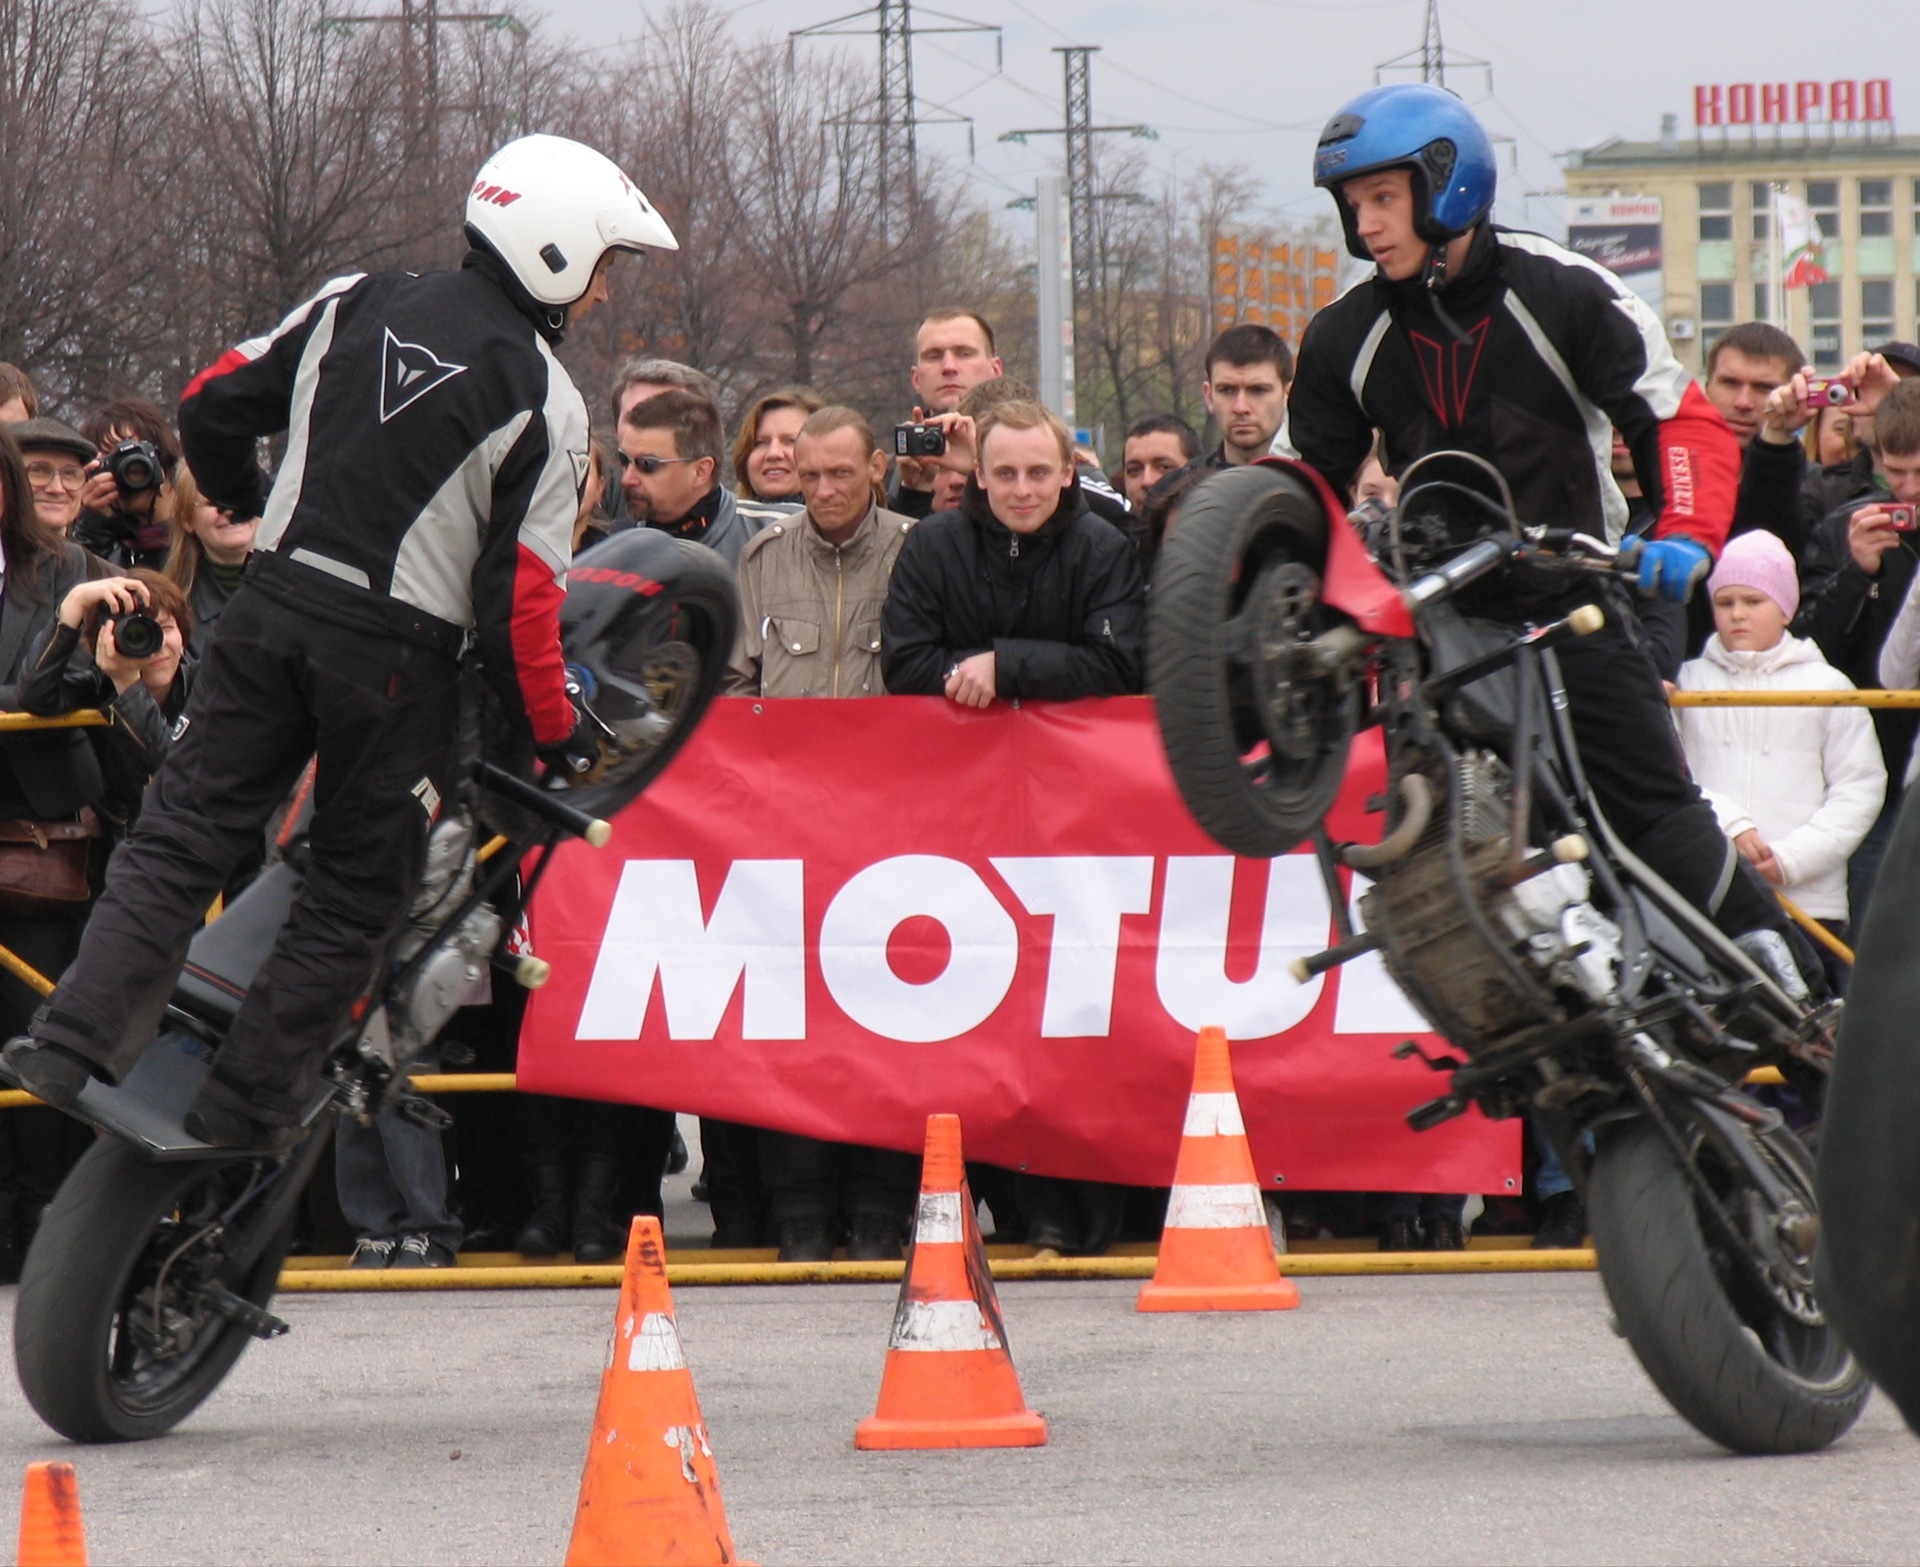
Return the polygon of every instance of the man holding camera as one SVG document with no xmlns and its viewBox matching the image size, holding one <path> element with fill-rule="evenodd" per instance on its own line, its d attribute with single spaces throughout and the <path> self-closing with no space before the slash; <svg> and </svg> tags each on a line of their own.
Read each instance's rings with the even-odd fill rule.
<svg viewBox="0 0 1920 1567">
<path fill-rule="evenodd" d="M 417 887 L 429 835 L 451 792 L 462 650 L 474 632 L 505 721 L 564 774 L 586 773 L 601 757 L 593 726 L 569 699 L 558 618 L 589 442 L 585 405 L 552 352 L 571 322 L 607 297 L 605 274 L 616 250 L 675 246 L 671 232 L 617 165 L 581 143 L 536 134 L 501 148 L 481 170 L 466 203 L 469 252 L 458 272 L 345 276 L 328 284 L 270 333 L 231 350 L 189 384 L 180 415 L 193 470 L 216 505 L 266 507 L 249 578 L 231 605 L 137 825 L 117 856 L 73 967 L 5 1058 L 25 1086 L 56 1107 L 73 1104 L 91 1075 L 118 1082 L 149 1043 L 205 909 L 312 756 L 318 756 L 308 864 L 301 891 L 184 1120 L 187 1133 L 217 1147 L 279 1149 L 314 1095 L 329 1050 L 350 1038 L 351 1013 L 377 975 Z M 257 439 L 285 429 L 287 454 L 269 498 L 253 456 Z"/>
<path fill-rule="evenodd" d="M 159 407 L 140 398 L 110 402 L 92 412 L 81 430 L 99 448 L 81 495 L 81 514 L 72 532 L 75 541 L 106 562 L 126 571 L 138 567 L 161 570 L 171 545 L 174 498 L 172 475 L 181 458 L 179 443 Z"/>
<path fill-rule="evenodd" d="M 918 400 L 907 423 L 918 426 L 933 416 L 954 414 L 971 388 L 1004 374 L 991 325 L 979 313 L 959 307 L 941 307 L 930 312 L 916 331 L 910 380 Z M 897 451 L 896 484 L 889 506 L 902 515 L 919 519 L 934 510 L 934 492 L 940 467 L 937 460 L 944 447 L 925 436 L 909 441 L 909 450 Z"/>
</svg>

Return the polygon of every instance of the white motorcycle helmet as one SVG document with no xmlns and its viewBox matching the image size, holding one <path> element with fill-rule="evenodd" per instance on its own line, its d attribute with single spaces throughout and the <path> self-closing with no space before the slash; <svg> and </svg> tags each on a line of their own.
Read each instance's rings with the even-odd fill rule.
<svg viewBox="0 0 1920 1567">
<path fill-rule="evenodd" d="M 609 249 L 679 249 L 672 231 L 637 186 L 607 157 L 579 141 L 538 133 L 514 141 L 496 151 L 478 172 L 466 202 L 465 223 L 505 264 L 537 303 L 555 307 L 567 306 L 585 295 L 602 255 Z"/>
</svg>

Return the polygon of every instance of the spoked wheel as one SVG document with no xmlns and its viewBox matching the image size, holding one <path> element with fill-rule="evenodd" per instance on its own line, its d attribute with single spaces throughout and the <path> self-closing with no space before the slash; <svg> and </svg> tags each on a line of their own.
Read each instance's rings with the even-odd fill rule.
<svg viewBox="0 0 1920 1567">
<path fill-rule="evenodd" d="M 250 1263 L 235 1262 L 224 1248 L 247 1229 L 247 1212 L 276 1166 L 262 1161 L 159 1163 L 105 1137 L 86 1152 L 48 1206 L 25 1263 L 16 1306 L 14 1344 L 20 1384 L 33 1408 L 55 1431 L 76 1442 L 97 1443 L 146 1439 L 165 1434 L 201 1404 L 221 1382 L 252 1338 L 274 1331 L 262 1309 L 272 1294 L 292 1234 L 290 1217 Z"/>
<path fill-rule="evenodd" d="M 1149 680 L 1171 769 L 1193 817 L 1217 842 L 1241 856 L 1268 857 L 1289 852 L 1318 824 L 1338 794 L 1359 712 L 1360 689 L 1345 673 L 1310 670 L 1299 656 L 1302 646 L 1340 620 L 1319 597 L 1328 523 L 1322 504 L 1299 480 L 1281 470 L 1256 466 L 1226 470 L 1191 491 L 1156 565 L 1150 605 Z"/>
<path fill-rule="evenodd" d="M 1779 1187 L 1773 1194 L 1705 1128 L 1683 1126 L 1683 1143 L 1713 1196 L 1711 1201 L 1689 1181 L 1674 1147 L 1656 1126 L 1643 1117 L 1611 1130 L 1599 1146 L 1586 1199 L 1603 1282 L 1623 1332 L 1649 1376 L 1675 1409 L 1704 1435 L 1737 1453 L 1778 1454 L 1817 1451 L 1851 1427 L 1869 1396 L 1870 1383 L 1820 1306 L 1814 1287 L 1812 1254 L 1818 1227 L 1810 1158 L 1792 1134 L 1783 1130 L 1750 1140 Z"/>
<path fill-rule="evenodd" d="M 611 733 L 602 739 L 607 759 L 587 787 L 575 791 L 568 801 L 593 814 L 610 815 L 639 794 L 664 769 L 691 734 L 719 689 L 731 653 L 737 614 L 735 580 L 725 561 L 712 550 L 642 529 L 621 533 L 584 554 L 575 565 L 563 618 L 563 638 L 569 655 L 591 668 L 598 687 L 589 704 Z"/>
</svg>

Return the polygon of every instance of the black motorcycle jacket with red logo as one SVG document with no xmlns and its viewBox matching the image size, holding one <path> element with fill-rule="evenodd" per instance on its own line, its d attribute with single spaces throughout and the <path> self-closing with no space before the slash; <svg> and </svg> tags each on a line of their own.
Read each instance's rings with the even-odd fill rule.
<svg viewBox="0 0 1920 1567">
<path fill-rule="evenodd" d="M 531 302 L 513 297 L 511 280 L 493 257 L 475 252 L 457 273 L 356 275 L 331 281 L 267 335 L 236 346 L 193 380 L 180 403 L 179 426 L 187 460 L 209 499 L 262 515 L 252 581 L 276 600 L 322 619 L 457 649 L 469 628 L 478 635 L 489 678 L 509 712 L 543 747 L 565 741 L 576 721 L 565 691 L 559 619 L 574 522 L 588 461 L 588 423 L 583 401 L 549 345 Z M 256 439 L 286 431 L 286 454 L 269 494 L 254 458 Z"/>
<path fill-rule="evenodd" d="M 1442 306 L 1465 335 L 1463 342 L 1438 318 L 1430 291 L 1418 280 L 1396 284 L 1377 274 L 1317 314 L 1305 332 L 1280 443 L 1346 493 L 1380 429 L 1390 471 L 1398 474 L 1422 455 L 1448 449 L 1469 451 L 1493 463 L 1506 478 L 1523 523 L 1578 528 L 1619 541 L 1628 507 L 1610 472 L 1611 428 L 1622 430 L 1644 495 L 1656 514 L 1653 537 L 1685 536 L 1718 555 L 1733 515 L 1740 471 L 1740 448 L 1721 416 L 1676 360 L 1659 319 L 1616 276 L 1544 237 L 1482 224 L 1458 273 L 1441 292 Z"/>
</svg>

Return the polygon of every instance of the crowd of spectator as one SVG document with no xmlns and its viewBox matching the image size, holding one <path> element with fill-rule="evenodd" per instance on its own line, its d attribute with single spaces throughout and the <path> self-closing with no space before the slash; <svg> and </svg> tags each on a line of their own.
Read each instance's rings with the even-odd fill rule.
<svg viewBox="0 0 1920 1567">
<path fill-rule="evenodd" d="M 798 385 L 758 395 L 728 428 L 710 377 L 663 358 L 630 360 L 610 391 L 611 434 L 589 456 L 575 549 L 641 525 L 710 547 L 737 569 L 742 613 L 725 689 L 776 698 L 925 694 L 977 709 L 1020 697 L 1061 701 L 1142 691 L 1148 584 L 1155 555 L 1189 493 L 1220 469 L 1257 460 L 1282 443 L 1294 356 L 1268 327 L 1231 326 L 1209 346 L 1201 392 L 1216 444 L 1171 412 L 1145 415 L 1126 429 L 1111 474 L 1029 388 L 1006 376 L 990 322 L 971 309 L 931 312 L 915 334 L 900 425 L 919 428 L 917 455 L 896 455 L 864 412 Z M 112 848 L 165 755 L 203 655 L 244 572 L 258 522 L 203 501 L 164 411 L 137 398 L 103 404 L 74 427 L 44 412 L 29 378 L 0 364 L 0 710 L 51 716 L 97 708 L 105 725 L 0 735 L 0 944 L 50 979 L 69 961 Z M 1733 537 L 1694 606 L 1645 605 L 1641 639 L 1673 689 L 1757 691 L 1920 685 L 1914 506 L 1920 505 L 1920 347 L 1890 342 L 1848 364 L 1844 407 L 1810 397 L 1805 354 L 1777 327 L 1748 322 L 1711 345 L 1705 388 L 1744 448 Z M 618 1256 L 627 1213 L 660 1210 L 662 1175 L 688 1158 L 671 1111 L 516 1095 L 510 1104 L 461 1106 L 448 1150 L 434 1131 L 383 1121 L 340 1140 L 335 1189 L 362 1267 L 442 1266 L 466 1246 L 598 1261 Z M 1864 905 L 1898 804 L 1915 770 L 1915 714 L 1890 709 L 1681 709 L 1678 739 L 1726 834 L 1756 869 L 1841 942 Z M 918 1180 L 913 1156 L 703 1119 L 700 1182 L 719 1246 L 777 1246 L 784 1260 L 899 1257 Z M 1117 1186 L 977 1170 L 999 1237 L 1058 1252 L 1095 1252 L 1158 1223 L 1154 1201 Z M 87 1139 L 74 1123 L 48 1110 L 0 1114 L 0 1276 L 15 1274 L 38 1213 Z M 1288 1197 L 1295 1235 L 1374 1233 L 1394 1249 L 1464 1245 L 1464 1198 L 1384 1193 Z M 1537 1208 L 1492 1204 L 1481 1225 L 1537 1231 L 1540 1245 L 1578 1244 L 1585 1216 L 1550 1154 L 1532 1177 Z M 448 1056 L 510 1068 L 525 997 L 514 993 L 468 1009 L 451 1033 Z M 1375 446 L 1351 497 L 1358 518 L 1393 506 L 1396 483 Z M 41 997 L 12 972 L 0 973 L 4 1033 L 20 1033 Z M 1617 438 L 1614 469 L 1634 532 L 1652 521 Z M 33 843 L 39 880 L 26 884 L 8 847 Z"/>
</svg>

